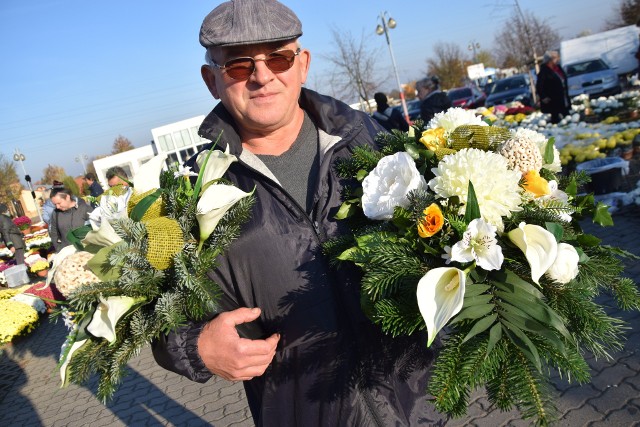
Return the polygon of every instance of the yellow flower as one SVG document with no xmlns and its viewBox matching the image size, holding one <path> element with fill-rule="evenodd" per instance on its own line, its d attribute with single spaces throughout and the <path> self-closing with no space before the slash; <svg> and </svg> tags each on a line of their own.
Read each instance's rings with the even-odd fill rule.
<svg viewBox="0 0 640 427">
<path fill-rule="evenodd" d="M 424 209 L 423 214 L 424 214 L 423 218 L 419 222 L 417 227 L 419 236 L 423 238 L 427 238 L 432 236 L 439 232 L 442 228 L 444 223 L 444 219 L 441 211 L 438 205 L 433 202 L 431 205 Z"/>
<path fill-rule="evenodd" d="M 423 132 L 420 141 L 426 148 L 432 151 L 436 151 L 439 147 L 440 148 L 446 147 L 446 140 L 444 136 L 445 131 L 443 127 L 439 127 L 434 129 L 429 129 Z"/>
<path fill-rule="evenodd" d="M 539 175 L 539 171 L 531 170 L 525 174 L 523 178 L 524 180 L 523 188 L 527 191 L 535 195 L 536 198 L 551 194 L 548 181 Z"/>
</svg>

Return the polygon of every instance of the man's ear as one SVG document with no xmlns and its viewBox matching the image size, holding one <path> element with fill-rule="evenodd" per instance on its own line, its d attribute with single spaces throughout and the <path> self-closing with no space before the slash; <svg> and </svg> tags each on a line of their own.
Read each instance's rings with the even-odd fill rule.
<svg viewBox="0 0 640 427">
<path fill-rule="evenodd" d="M 216 85 L 216 77 L 214 72 L 210 66 L 206 65 L 201 65 L 201 74 L 204 81 L 210 92 L 215 99 L 220 99 Z"/>
<path fill-rule="evenodd" d="M 301 66 L 301 83 L 305 83 L 307 78 L 311 59 L 311 55 L 309 50 L 305 49 L 302 49 L 299 55 L 299 58 Z"/>
</svg>

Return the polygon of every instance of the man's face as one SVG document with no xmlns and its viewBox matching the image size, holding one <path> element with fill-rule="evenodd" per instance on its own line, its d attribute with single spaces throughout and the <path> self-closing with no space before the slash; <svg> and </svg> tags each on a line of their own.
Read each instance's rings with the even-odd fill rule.
<svg viewBox="0 0 640 427">
<path fill-rule="evenodd" d="M 118 176 L 114 176 L 107 181 L 109 187 L 112 187 L 116 185 L 121 184 L 125 186 L 128 184 Z"/>
<path fill-rule="evenodd" d="M 420 87 L 417 91 L 417 97 L 421 100 L 425 98 L 431 91 L 429 88 L 422 86 L 424 87 Z"/>
<path fill-rule="evenodd" d="M 70 196 L 59 193 L 50 198 L 54 205 L 58 210 L 65 211 L 75 206 L 75 202 Z"/>
<path fill-rule="evenodd" d="M 290 69 L 281 73 L 274 73 L 266 65 L 264 61 L 255 61 L 255 70 L 248 80 L 233 80 L 225 71 L 208 66 L 202 66 L 202 76 L 213 96 L 221 101 L 242 129 L 250 132 L 267 133 L 278 129 L 292 122 L 298 109 L 298 100 L 301 88 L 307 77 L 310 55 L 307 50 L 301 50 Z M 227 61 L 239 57 L 251 57 L 259 59 L 278 49 L 289 49 L 296 51 L 298 45 L 293 41 L 284 45 L 280 43 L 270 43 L 255 45 L 227 47 L 210 49 L 210 54 L 216 63 L 222 65 Z"/>
</svg>

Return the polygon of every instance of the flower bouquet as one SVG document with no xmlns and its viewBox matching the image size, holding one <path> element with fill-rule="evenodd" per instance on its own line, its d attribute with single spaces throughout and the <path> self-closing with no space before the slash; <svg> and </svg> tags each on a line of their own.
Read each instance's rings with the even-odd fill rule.
<svg viewBox="0 0 640 427">
<path fill-rule="evenodd" d="M 122 380 L 127 362 L 152 340 L 184 324 L 187 319 L 200 320 L 216 310 L 219 288 L 209 279 L 207 272 L 216 266 L 216 260 L 239 233 L 242 225 L 248 218 L 253 202 L 253 193 L 245 193 L 220 178 L 236 157 L 217 150 L 206 150 L 198 156 L 199 175 L 186 168 L 161 172 L 164 157 L 155 157 L 143 166 L 133 179 L 134 187 L 129 196 L 120 213 L 111 208 L 123 200 L 110 200 L 108 195 L 101 200 L 102 216 L 92 215 L 92 225 L 72 231 L 74 245 L 63 249 L 55 258 L 46 283 L 52 280 L 67 300 L 61 312 L 71 329 L 63 348 L 60 361 L 60 372 L 63 386 L 71 382 L 83 385 L 96 372 L 99 377 L 97 396 L 102 401 L 109 400 Z M 198 180 L 190 181 L 195 174 Z"/>
<path fill-rule="evenodd" d="M 30 228 L 31 223 L 31 219 L 29 217 L 25 216 L 20 216 L 13 219 L 14 224 L 22 231 L 24 231 Z"/>
<path fill-rule="evenodd" d="M 595 298 L 603 292 L 612 293 L 621 308 L 639 310 L 640 296 L 634 282 L 621 276 L 621 257 L 634 257 L 628 252 L 601 244 L 599 239 L 582 231 L 578 221 L 589 215 L 602 226 L 613 224 L 606 206 L 595 202 L 593 195 L 577 192 L 589 178 L 581 172 L 562 177 L 558 150 L 539 133 L 522 129 L 514 131 L 487 125 L 470 111 L 454 108 L 436 115 L 426 128 L 414 127 L 407 133 L 379 134 L 379 152 L 366 146 L 355 150 L 352 157 L 336 165 L 339 175 L 359 183 L 347 189 L 337 218 L 349 222 L 354 235 L 329 242 L 325 248 L 336 262 L 353 262 L 363 270 L 361 294 L 363 311 L 387 333 L 395 336 L 427 331 L 427 345 L 440 347 L 428 389 L 437 410 L 455 416 L 465 415 L 470 391 L 485 386 L 490 402 L 505 411 L 517 406 L 524 418 L 534 418 L 542 425 L 553 419 L 553 397 L 549 391 L 549 376 L 552 369 L 569 379 L 585 382 L 591 378 L 584 352 L 607 358 L 609 351 L 622 349 L 624 325 L 621 320 L 609 316 Z"/>
</svg>

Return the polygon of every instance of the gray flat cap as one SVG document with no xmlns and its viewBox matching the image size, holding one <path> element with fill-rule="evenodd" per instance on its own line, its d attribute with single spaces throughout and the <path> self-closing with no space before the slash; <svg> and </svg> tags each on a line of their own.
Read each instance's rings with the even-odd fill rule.
<svg viewBox="0 0 640 427">
<path fill-rule="evenodd" d="M 205 17 L 200 30 L 199 38 L 200 44 L 206 48 L 217 46 L 230 46 L 254 44 L 295 39 L 302 35 L 302 26 L 300 21 L 293 11 L 278 1 L 272 0 L 231 0 L 223 3 L 218 6 Z"/>
</svg>

